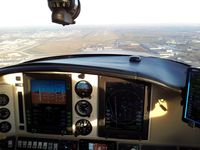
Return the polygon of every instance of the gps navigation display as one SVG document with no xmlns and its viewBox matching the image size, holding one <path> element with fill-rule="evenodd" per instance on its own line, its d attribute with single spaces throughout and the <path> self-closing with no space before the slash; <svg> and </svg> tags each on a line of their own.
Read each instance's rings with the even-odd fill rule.
<svg viewBox="0 0 200 150">
<path fill-rule="evenodd" d="M 187 88 L 186 99 L 184 109 L 183 120 L 189 123 L 190 125 L 195 126 L 200 126 L 200 70 L 198 69 L 189 69 L 188 74 L 187 84 Z"/>
</svg>

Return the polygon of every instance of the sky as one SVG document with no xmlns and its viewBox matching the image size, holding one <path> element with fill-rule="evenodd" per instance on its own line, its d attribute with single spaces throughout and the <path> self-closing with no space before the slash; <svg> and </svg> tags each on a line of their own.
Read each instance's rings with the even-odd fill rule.
<svg viewBox="0 0 200 150">
<path fill-rule="evenodd" d="M 81 12 L 78 18 L 76 19 L 77 25 L 127 25 L 135 25 L 166 24 L 200 24 L 200 0 L 80 0 L 81 4 Z M 1 0 L 0 7 L 0 27 L 21 26 L 55 26 L 55 24 L 51 23 L 51 12 L 47 4 L 47 0 Z"/>
</svg>

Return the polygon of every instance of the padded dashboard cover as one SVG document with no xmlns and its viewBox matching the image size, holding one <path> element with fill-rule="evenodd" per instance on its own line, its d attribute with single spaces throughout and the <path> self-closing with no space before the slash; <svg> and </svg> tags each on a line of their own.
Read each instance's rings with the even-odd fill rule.
<svg viewBox="0 0 200 150">
<path fill-rule="evenodd" d="M 182 89 L 185 85 L 187 73 L 187 69 L 191 66 L 185 64 L 170 60 L 160 58 L 152 57 L 141 57 L 141 61 L 137 63 L 129 62 L 131 55 L 101 55 L 89 54 L 87 55 L 75 55 L 67 56 L 53 57 L 31 61 L 17 65 L 0 69 L 0 74 L 10 73 L 14 72 L 35 71 L 70 71 L 103 75 L 111 75 L 115 74 L 122 75 L 127 75 L 144 78 L 150 80 L 161 83 L 174 88 L 178 89 Z"/>
</svg>

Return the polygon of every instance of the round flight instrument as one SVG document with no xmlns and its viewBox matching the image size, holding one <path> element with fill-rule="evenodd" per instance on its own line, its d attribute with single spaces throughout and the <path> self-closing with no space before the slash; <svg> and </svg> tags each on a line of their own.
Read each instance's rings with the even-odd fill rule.
<svg viewBox="0 0 200 150">
<path fill-rule="evenodd" d="M 75 91 L 78 96 L 82 98 L 86 97 L 90 97 L 93 89 L 92 88 L 91 84 L 88 82 L 84 80 L 82 80 L 78 82 L 75 86 Z"/>
<path fill-rule="evenodd" d="M 81 119 L 82 120 L 78 120 L 76 123 L 76 132 L 75 134 L 76 136 L 81 135 L 85 135 L 83 136 L 90 134 L 92 130 L 92 126 L 90 122 L 89 121 L 85 119 Z"/>
<path fill-rule="evenodd" d="M 82 116 L 83 117 L 87 117 L 88 116 L 89 117 L 92 111 L 92 106 L 88 101 L 84 100 L 81 100 L 77 102 L 75 108 L 76 111 L 78 115 Z"/>
<path fill-rule="evenodd" d="M 0 125 L 0 132 L 5 133 L 9 131 L 10 131 L 11 127 L 11 124 L 10 123 L 5 121 L 6 122 L 1 122 Z"/>
<path fill-rule="evenodd" d="M 0 106 L 4 106 L 8 104 L 9 102 L 9 97 L 5 94 L 0 94 Z"/>
<path fill-rule="evenodd" d="M 0 111 L 0 119 L 4 120 L 8 118 L 10 115 L 10 111 L 6 108 L 1 108 Z"/>
</svg>

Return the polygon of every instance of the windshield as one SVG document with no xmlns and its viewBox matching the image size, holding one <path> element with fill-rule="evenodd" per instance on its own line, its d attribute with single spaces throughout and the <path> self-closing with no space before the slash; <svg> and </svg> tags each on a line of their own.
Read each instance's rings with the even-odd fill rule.
<svg viewBox="0 0 200 150">
<path fill-rule="evenodd" d="M 75 54 L 80 53 L 96 53 L 100 54 L 107 53 L 116 53 L 147 56 L 152 56 L 171 59 L 200 67 L 200 10 L 199 8 L 200 4 L 199 0 L 169 0 L 165 1 L 157 0 L 126 0 L 122 1 L 110 0 L 80 0 L 81 4 L 81 12 L 77 19 L 75 25 L 65 26 L 58 25 L 51 22 L 51 11 L 46 0 L 20 0 L 18 1 L 2 1 L 0 8 L 0 17 L 1 21 L 0 26 L 0 67 L 3 67 L 20 63 L 29 60 L 51 56 Z"/>
</svg>

